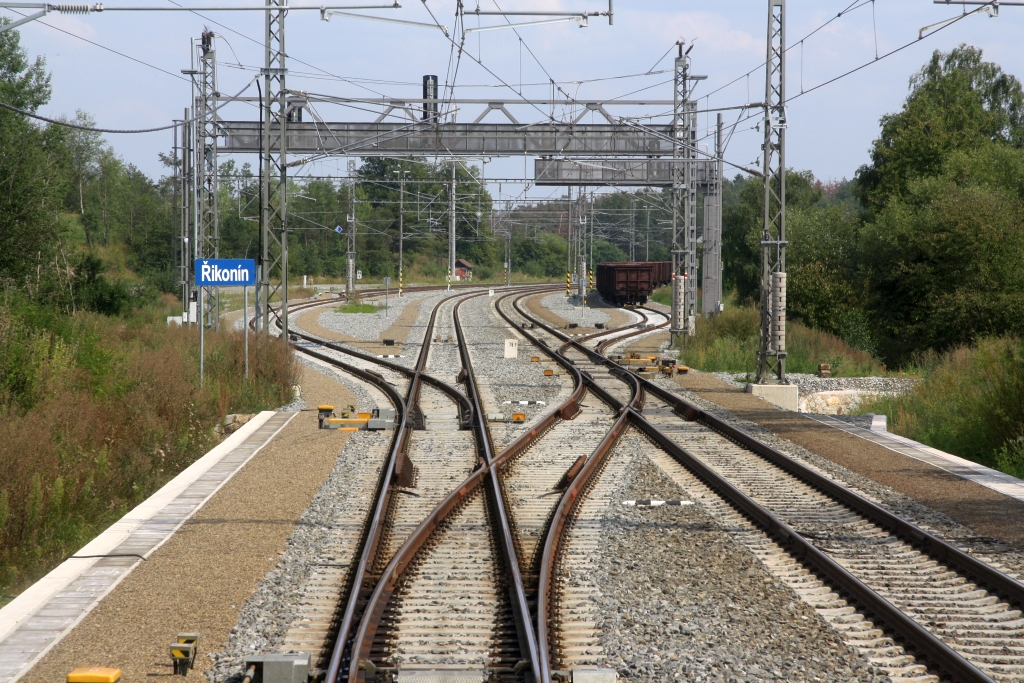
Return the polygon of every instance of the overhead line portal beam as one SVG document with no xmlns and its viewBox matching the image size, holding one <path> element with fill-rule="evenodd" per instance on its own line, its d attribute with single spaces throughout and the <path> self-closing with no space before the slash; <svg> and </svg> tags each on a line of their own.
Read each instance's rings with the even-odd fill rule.
<svg viewBox="0 0 1024 683">
<path fill-rule="evenodd" d="M 669 126 L 650 127 L 646 129 L 608 124 L 535 124 L 525 125 L 484 123 L 424 124 L 359 122 L 359 123 L 290 122 L 287 127 L 286 141 L 289 155 L 352 155 L 361 157 L 406 155 L 415 156 L 553 156 L 557 155 L 643 157 L 671 156 L 673 152 Z M 220 151 L 224 153 L 260 153 L 259 122 L 237 121 L 219 121 L 222 134 Z"/>
</svg>

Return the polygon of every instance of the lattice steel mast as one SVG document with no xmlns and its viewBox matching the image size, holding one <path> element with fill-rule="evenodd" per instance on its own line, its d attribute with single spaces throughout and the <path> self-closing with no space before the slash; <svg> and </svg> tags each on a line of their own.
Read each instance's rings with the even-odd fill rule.
<svg viewBox="0 0 1024 683">
<path fill-rule="evenodd" d="M 763 166 L 764 178 L 762 248 L 762 271 L 760 296 L 761 322 L 757 382 L 761 384 L 786 384 L 785 361 L 786 357 L 785 336 L 786 283 L 785 262 L 786 239 L 785 228 L 785 133 L 787 125 L 785 103 L 785 0 L 769 0 L 767 42 Z"/>
<path fill-rule="evenodd" d="M 197 53 L 199 62 L 197 108 L 199 116 L 195 123 L 197 133 L 196 138 L 201 150 L 199 163 L 200 181 L 197 188 L 198 237 L 196 258 L 219 258 L 218 183 L 216 106 L 219 95 L 216 85 L 216 57 L 213 31 L 203 31 Z M 219 288 L 204 288 L 200 293 L 202 314 L 200 323 L 211 329 L 219 329 Z"/>
<path fill-rule="evenodd" d="M 267 0 L 267 5 L 280 8 L 266 11 L 265 58 L 263 100 L 263 125 L 261 151 L 262 180 L 261 187 L 261 221 L 262 247 L 259 278 L 262 292 L 259 315 L 262 319 L 264 335 L 269 334 L 271 298 L 279 293 L 285 338 L 287 340 L 287 150 L 286 127 L 287 119 L 285 41 L 286 0 Z M 271 276 L 276 268 L 280 268 L 281 284 L 272 285 Z"/>
<path fill-rule="evenodd" d="M 702 312 L 706 316 L 720 313 L 722 301 L 722 265 L 721 256 L 722 214 L 723 138 L 723 116 L 719 112 L 717 116 L 715 158 L 707 164 L 706 191 L 704 195 L 704 224 L 702 250 Z"/>
<path fill-rule="evenodd" d="M 696 171 L 696 140 L 697 126 L 695 104 L 690 98 L 690 81 L 707 78 L 703 76 L 690 76 L 688 51 L 684 54 L 681 41 L 674 69 L 674 111 L 672 127 L 673 145 L 672 185 L 672 252 L 673 266 L 671 334 L 673 343 L 681 333 L 688 336 L 694 333 L 696 302 L 696 198 L 697 194 Z"/>
</svg>

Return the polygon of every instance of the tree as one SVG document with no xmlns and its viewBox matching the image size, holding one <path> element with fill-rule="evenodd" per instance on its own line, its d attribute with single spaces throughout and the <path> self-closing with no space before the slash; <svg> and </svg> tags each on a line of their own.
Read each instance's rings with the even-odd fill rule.
<svg viewBox="0 0 1024 683">
<path fill-rule="evenodd" d="M 882 116 L 882 131 L 870 150 L 871 163 L 860 168 L 856 177 L 856 193 L 865 205 L 877 211 L 893 199 L 904 196 L 912 180 L 941 173 L 946 155 L 958 150 L 972 150 L 987 141 L 1005 143 L 1018 148 L 1024 146 L 1024 91 L 1016 77 L 1005 73 L 997 64 L 982 61 L 982 50 L 962 45 L 948 53 L 934 52 L 929 63 L 910 79 L 910 94 L 899 113 Z"/>
<path fill-rule="evenodd" d="M 760 295 L 761 265 L 761 234 L 763 227 L 763 182 L 758 178 L 745 180 L 738 177 L 735 181 L 723 183 L 723 231 L 722 242 L 723 278 L 727 288 L 734 289 L 741 301 L 756 302 Z M 786 189 L 787 211 L 815 205 L 823 200 L 823 188 L 809 171 L 801 172 L 786 170 Z"/>
<path fill-rule="evenodd" d="M 50 264 L 62 234 L 59 212 L 66 192 L 67 158 L 63 132 L 55 126 L 39 127 L 30 122 L 27 117 L 4 109 L 0 114 L 0 277 L 22 284 L 33 280 L 37 283 L 44 267 Z M 20 46 L 18 31 L 10 30 L 0 34 L 0 101 L 28 111 L 34 111 L 49 100 L 50 80 L 41 57 L 30 63 L 25 52 Z M 0 18 L 0 25 L 8 23 L 8 19 Z"/>
<path fill-rule="evenodd" d="M 874 346 L 863 305 L 864 292 L 860 243 L 861 221 L 850 207 L 838 203 L 824 206 L 797 207 L 787 212 L 787 317 L 801 321 L 811 327 L 831 332 L 856 347 L 871 351 Z"/>
<path fill-rule="evenodd" d="M 80 214 L 85 215 L 85 202 L 84 197 L 85 185 L 94 178 L 99 171 L 99 157 L 106 147 L 99 132 L 70 128 L 66 131 L 66 142 L 70 156 L 71 180 L 77 192 L 70 193 L 66 205 L 71 209 L 77 208 Z M 78 110 L 75 117 L 71 122 L 84 127 L 95 127 L 96 123 L 89 115 L 82 110 Z M 77 203 L 71 197 L 77 193 Z"/>
<path fill-rule="evenodd" d="M 884 360 L 890 363 L 903 363 L 925 349 L 943 351 L 957 345 L 972 343 L 985 336 L 1007 334 L 1024 335 L 1024 203 L 1024 153 L 1005 143 L 986 142 L 976 149 L 949 154 L 940 176 L 908 180 L 903 196 L 893 197 L 864 230 L 863 248 L 871 318 Z"/>
</svg>

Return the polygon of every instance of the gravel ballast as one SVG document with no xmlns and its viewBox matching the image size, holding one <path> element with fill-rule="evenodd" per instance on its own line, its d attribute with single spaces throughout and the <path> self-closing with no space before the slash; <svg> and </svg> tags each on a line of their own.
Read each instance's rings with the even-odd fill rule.
<svg viewBox="0 0 1024 683">
<path fill-rule="evenodd" d="M 489 426 L 495 447 L 499 450 L 507 445 L 539 418 L 558 407 L 571 392 L 572 386 L 566 375 L 543 376 L 544 369 L 558 367 L 549 363 L 535 363 L 530 360 L 534 355 L 547 361 L 547 356 L 513 328 L 495 312 L 493 306 L 499 297 L 481 296 L 466 302 L 460 309 L 462 323 L 482 400 L 487 412 L 509 415 L 513 412 L 525 413 L 527 422 L 520 424 L 491 422 Z M 517 359 L 504 359 L 504 341 L 511 338 L 519 339 Z M 543 401 L 544 405 L 525 405 L 505 404 L 506 401 Z"/>
<path fill-rule="evenodd" d="M 573 305 L 578 299 L 570 299 L 560 292 L 543 297 L 540 302 L 543 306 L 556 315 L 570 322 L 578 323 L 584 327 L 593 327 L 597 323 L 608 323 L 611 319 L 611 315 L 604 310 L 590 306 Z"/>
<path fill-rule="evenodd" d="M 787 373 L 787 377 L 791 383 L 796 384 L 802 397 L 813 393 L 851 390 L 856 391 L 873 392 L 894 395 L 909 391 L 921 379 L 906 377 L 840 377 L 822 378 L 812 374 L 794 373 Z M 744 373 L 714 372 L 714 376 L 736 387 L 744 388 L 748 382 Z"/>
<path fill-rule="evenodd" d="M 741 417 L 668 379 L 658 379 L 658 385 L 679 395 L 711 414 L 835 480 L 899 516 L 1020 579 L 1024 576 L 1024 542 L 1015 548 L 1012 542 L 978 532 L 955 520 L 948 513 L 923 504 L 909 495 L 848 468 L 778 435 L 766 427 Z M 831 440 L 836 445 L 825 450 L 834 458 L 839 447 L 880 454 L 883 458 L 874 468 L 864 467 L 866 472 L 883 474 L 898 473 L 897 484 L 916 496 L 929 496 L 955 514 L 962 515 L 966 523 L 977 523 L 983 528 L 1002 529 L 1002 539 L 1019 535 L 1019 528 L 1005 524 L 1006 515 L 1015 515 L 1021 504 L 973 483 L 945 473 L 928 465 L 910 459 L 833 428 L 818 424 L 803 427 Z M 957 498 L 965 495 L 982 504 L 978 512 L 956 502 Z M 808 418 L 780 410 L 770 410 L 789 425 L 789 416 L 809 422 Z M 699 381 L 701 374 L 689 379 Z M 756 400 L 744 394 L 745 399 Z"/>
<path fill-rule="evenodd" d="M 613 502 L 604 521 L 605 537 L 596 578 L 600 614 L 601 644 L 606 655 L 604 666 L 616 669 L 622 680 L 641 681 L 693 680 L 698 681 L 873 681 L 867 663 L 841 643 L 828 625 L 807 605 L 766 571 L 763 565 L 698 505 L 679 507 L 629 507 Z M 613 456 L 632 458 L 617 500 L 638 499 L 687 500 L 686 494 L 643 454 L 653 446 L 633 431 L 621 439 Z"/>
<path fill-rule="evenodd" d="M 316 321 L 324 328 L 364 341 L 377 341 L 385 331 L 392 326 L 401 315 L 405 307 L 410 303 L 424 298 L 425 293 L 410 293 L 401 297 L 393 296 L 389 297 L 387 310 L 385 310 L 384 299 L 368 299 L 362 303 L 378 305 L 378 310 L 372 313 L 340 313 L 337 309 L 345 304 L 339 304 L 320 313 Z"/>
</svg>

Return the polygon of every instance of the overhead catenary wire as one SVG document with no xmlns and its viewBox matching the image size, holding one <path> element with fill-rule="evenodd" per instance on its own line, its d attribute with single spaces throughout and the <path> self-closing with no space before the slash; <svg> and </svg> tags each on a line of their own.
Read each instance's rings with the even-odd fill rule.
<svg viewBox="0 0 1024 683">
<path fill-rule="evenodd" d="M 189 79 L 139 59 L 126 54 L 53 25 L 37 19 L 34 23 L 42 25 L 97 47 L 134 62 L 163 73 L 172 77 L 190 83 Z M 27 15 L 12 8 L 5 8 L 23 17 Z"/>
<path fill-rule="evenodd" d="M 0 107 L 4 108 L 25 116 L 59 126 L 85 131 L 112 134 L 135 134 L 148 133 L 168 130 L 198 120 L 203 115 L 197 115 L 188 119 L 178 120 L 171 124 L 159 127 L 143 129 L 110 129 L 85 126 L 58 119 L 51 118 L 18 108 L 0 101 Z M 216 111 L 234 100 L 248 89 L 257 79 L 253 78 L 235 96 L 225 99 L 211 111 Z"/>
</svg>

